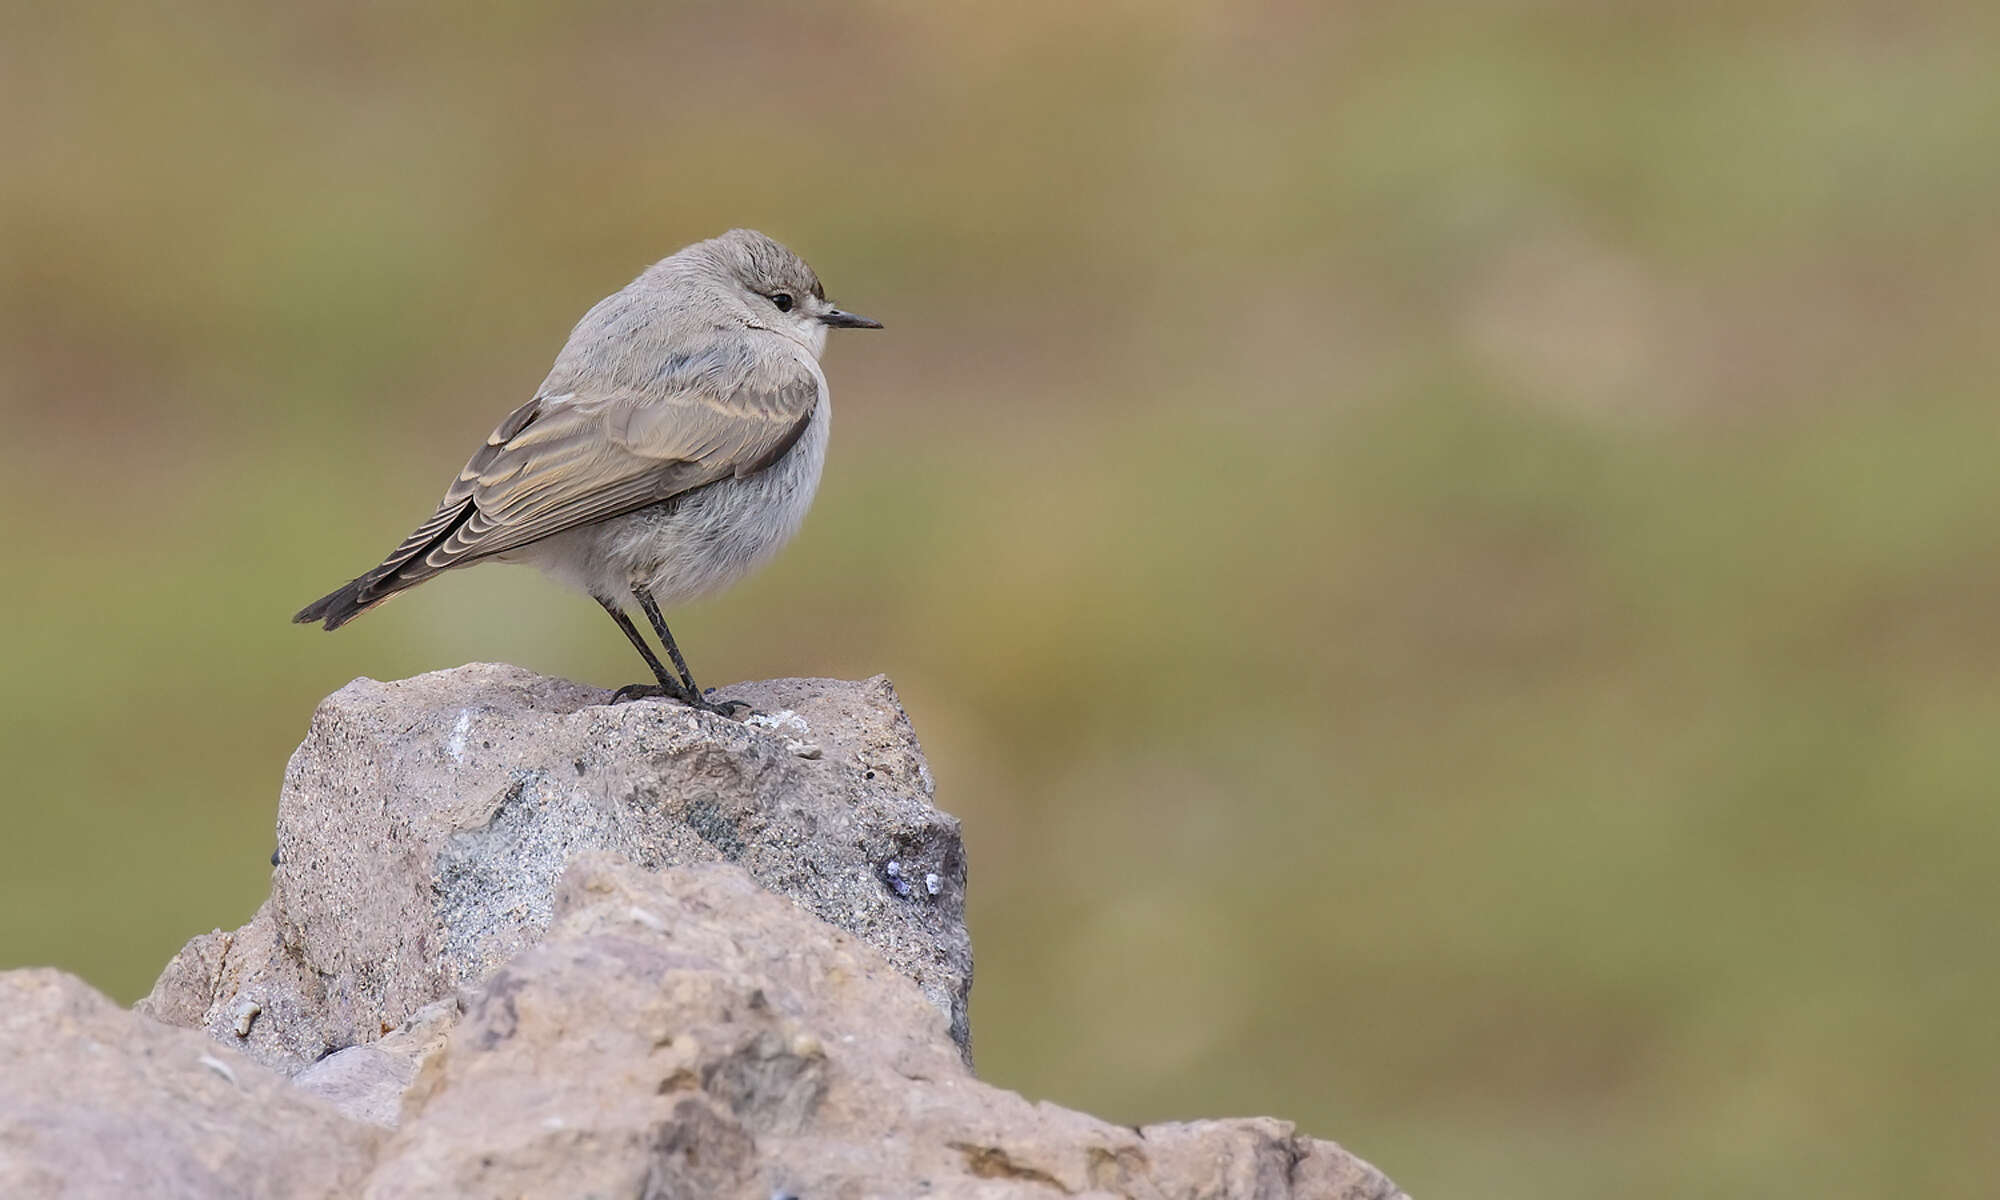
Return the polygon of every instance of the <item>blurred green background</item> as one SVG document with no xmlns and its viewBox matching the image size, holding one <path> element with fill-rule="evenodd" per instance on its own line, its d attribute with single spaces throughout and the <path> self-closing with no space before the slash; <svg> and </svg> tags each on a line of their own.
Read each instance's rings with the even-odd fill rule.
<svg viewBox="0 0 2000 1200">
<path fill-rule="evenodd" d="M 835 451 L 806 533 L 767 574 L 674 621 L 702 679 L 890 673 L 902 691 L 971 848 L 977 1050 L 987 1079 L 1121 1121 L 1272 1112 L 1353 1147 L 1420 1197 L 1989 1194 L 1996 1174 L 2000 729 L 2000 45 L 1993 6 L 1766 3 L 940 5 L 342 4 L 10 6 L 0 53 L 3 446 L 6 836 L 0 839 L 0 965 L 59 963 L 129 1002 L 188 935 L 245 920 L 264 893 L 277 784 L 317 699 L 343 683 L 496 658 L 609 686 L 638 677 L 630 650 L 590 604 L 518 569 L 451 575 L 335 637 L 286 624 L 294 608 L 370 565 L 428 510 L 476 440 L 533 390 L 575 318 L 658 256 L 735 224 L 765 228 L 811 259 L 837 301 L 886 321 L 887 333 L 834 337 Z"/>
</svg>

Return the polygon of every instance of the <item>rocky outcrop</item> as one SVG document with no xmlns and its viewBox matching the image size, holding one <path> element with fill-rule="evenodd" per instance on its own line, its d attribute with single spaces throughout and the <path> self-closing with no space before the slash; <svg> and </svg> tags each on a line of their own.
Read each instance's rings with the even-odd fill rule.
<svg viewBox="0 0 2000 1200">
<path fill-rule="evenodd" d="M 751 703 L 759 714 L 741 723 L 662 701 L 609 705 L 607 693 L 502 665 L 478 664 L 389 683 L 360 678 L 323 702 L 284 776 L 271 900 L 243 929 L 196 938 L 175 958 L 141 1011 L 231 1037 L 261 1062 L 291 1074 L 331 1051 L 368 1043 L 459 987 L 483 978 L 537 939 L 550 921 L 555 883 L 568 861 L 589 850 L 608 850 L 648 868 L 712 861 L 736 862 L 762 884 L 875 945 L 949 1018 L 955 1039 L 969 1058 L 970 942 L 963 923 L 965 864 L 956 820 L 933 807 L 930 770 L 889 681 L 784 680 L 735 686 L 721 694 Z"/>
<path fill-rule="evenodd" d="M 384 1135 L 381 1130 L 349 1119 L 279 1076 L 193 1030 L 171 1028 L 120 1008 L 73 976 L 50 970 L 0 972 L 0 1195 L 16 1200 L 46 1197 L 256 1197 L 339 1200 L 359 1194 Z"/>
<path fill-rule="evenodd" d="M 980 1083 L 965 1068 L 941 1015 L 874 948 L 801 912 L 728 865 L 651 873 L 595 855 L 573 864 L 558 897 L 558 916 L 541 945 L 514 958 L 473 995 L 448 1045 L 410 1094 L 402 1127 L 385 1148 L 366 1194 L 372 1197 L 566 1195 L 803 1198 L 854 1196 L 1396 1197 L 1396 1189 L 1366 1164 L 1277 1120 L 1207 1122 L 1129 1129 Z"/>
<path fill-rule="evenodd" d="M 285 779 L 272 898 L 244 928 L 194 939 L 134 1015 L 54 971 L 0 974 L 0 1195 L 198 1197 L 855 1197 L 1400 1198 L 1393 1183 L 1339 1147 L 1267 1118 L 1126 1128 L 990 1086 L 970 1074 L 964 1014 L 971 960 L 961 920 L 964 873 L 954 822 L 929 805 L 929 771 L 887 682 L 783 681 L 731 690 L 764 713 L 744 725 L 659 702 L 605 707 L 604 694 L 507 668 L 476 666 L 388 685 L 359 680 L 323 704 Z"/>
</svg>

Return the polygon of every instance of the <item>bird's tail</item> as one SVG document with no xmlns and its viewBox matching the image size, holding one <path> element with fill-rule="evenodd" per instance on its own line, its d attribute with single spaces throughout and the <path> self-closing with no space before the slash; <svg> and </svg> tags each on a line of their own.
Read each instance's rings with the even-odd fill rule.
<svg viewBox="0 0 2000 1200">
<path fill-rule="evenodd" d="M 320 598 L 299 611 L 292 619 L 294 623 L 306 624 L 321 623 L 326 630 L 334 630 L 389 598 L 387 594 L 377 595 L 365 601 L 360 598 L 362 587 L 368 576 L 363 576 Z"/>
</svg>

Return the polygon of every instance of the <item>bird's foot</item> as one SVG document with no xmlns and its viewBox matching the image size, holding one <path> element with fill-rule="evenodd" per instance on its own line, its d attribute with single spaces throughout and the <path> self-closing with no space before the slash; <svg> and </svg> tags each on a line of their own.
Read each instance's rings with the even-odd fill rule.
<svg viewBox="0 0 2000 1200">
<path fill-rule="evenodd" d="M 679 687 L 670 690 L 657 683 L 637 683 L 623 686 L 613 693 L 610 703 L 614 705 L 642 699 L 669 699 L 685 703 L 689 702 L 686 695 Z"/>
<path fill-rule="evenodd" d="M 703 696 L 690 705 L 693 707 L 731 719 L 739 719 L 739 710 L 742 718 L 755 714 L 753 706 L 743 700 L 725 699 L 712 699 L 714 689 L 707 689 Z"/>
<path fill-rule="evenodd" d="M 713 688 L 699 698 L 691 698 L 685 690 L 678 687 L 670 689 L 658 683 L 635 683 L 620 688 L 613 694 L 610 703 L 614 705 L 644 699 L 667 699 L 695 709 L 733 719 L 750 716 L 755 710 L 745 701 L 729 699 L 711 699 Z"/>
</svg>

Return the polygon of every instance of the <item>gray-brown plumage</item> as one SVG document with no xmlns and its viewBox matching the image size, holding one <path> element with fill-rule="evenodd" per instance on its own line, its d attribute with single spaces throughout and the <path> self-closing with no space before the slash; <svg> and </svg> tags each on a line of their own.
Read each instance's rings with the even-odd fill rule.
<svg viewBox="0 0 2000 1200">
<path fill-rule="evenodd" d="M 579 322 L 535 397 L 505 418 L 470 459 L 433 513 L 375 568 L 298 612 L 294 620 L 334 629 L 385 600 L 445 570 L 489 559 L 533 565 L 589 593 L 610 612 L 654 669 L 662 691 L 692 703 L 702 702 L 658 609 L 723 587 L 767 560 L 796 532 L 816 488 L 827 440 L 831 401 L 818 361 L 829 327 L 880 328 L 876 322 L 832 308 L 811 268 L 782 245 L 755 231 L 734 230 L 663 259 L 622 290 L 600 302 Z M 681 672 L 670 678 L 621 609 L 627 597 L 638 600 Z"/>
</svg>

